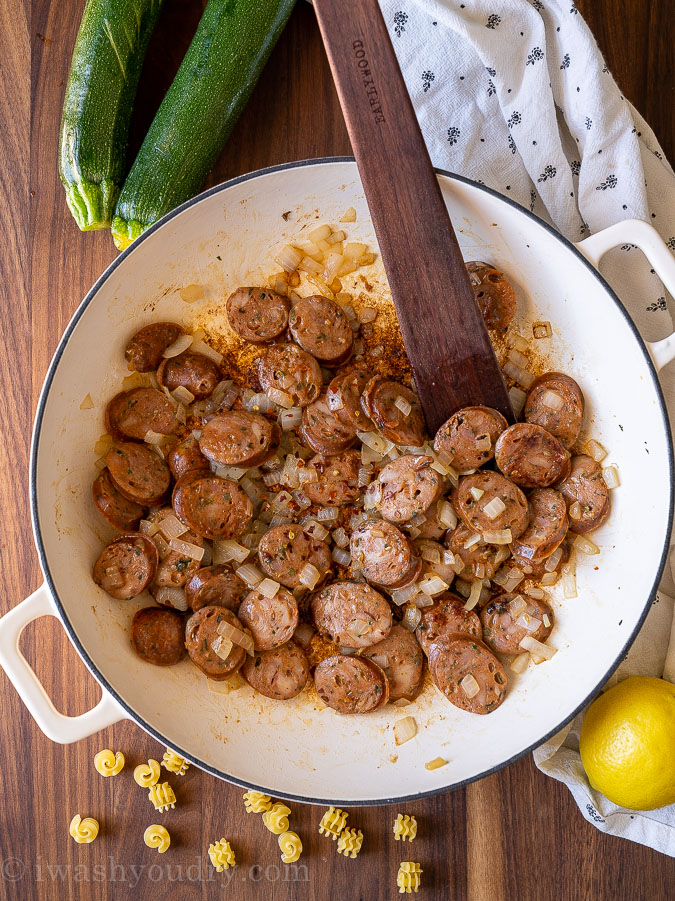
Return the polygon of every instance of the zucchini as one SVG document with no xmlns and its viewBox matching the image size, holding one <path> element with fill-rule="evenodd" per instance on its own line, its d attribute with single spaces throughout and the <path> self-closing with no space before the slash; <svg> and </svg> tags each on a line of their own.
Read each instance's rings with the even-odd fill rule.
<svg viewBox="0 0 675 901">
<path fill-rule="evenodd" d="M 141 70 L 150 37 L 157 21 L 163 0 L 87 0 L 76 41 L 65 94 L 60 133 L 59 174 L 65 190 L 67 203 L 80 229 L 89 230 L 109 227 L 117 198 L 125 174 L 129 124 Z"/>
<path fill-rule="evenodd" d="M 209 0 L 193 39 L 176 76 L 160 106 L 120 193 L 112 225 L 113 238 L 117 247 L 122 250 L 154 222 L 199 191 L 231 132 L 253 89 L 272 49 L 281 33 L 292 10 L 295 0 Z"/>
</svg>

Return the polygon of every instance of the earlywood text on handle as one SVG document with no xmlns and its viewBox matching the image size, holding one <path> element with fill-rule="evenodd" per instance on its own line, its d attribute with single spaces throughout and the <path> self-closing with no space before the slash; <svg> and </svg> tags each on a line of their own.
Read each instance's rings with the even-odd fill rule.
<svg viewBox="0 0 675 901">
<path fill-rule="evenodd" d="M 358 40 L 353 42 L 353 47 L 358 66 L 364 78 L 363 82 L 376 123 L 384 123 L 385 120 L 380 103 L 378 92 L 371 74 L 368 61 L 365 54 L 362 41 Z"/>
</svg>

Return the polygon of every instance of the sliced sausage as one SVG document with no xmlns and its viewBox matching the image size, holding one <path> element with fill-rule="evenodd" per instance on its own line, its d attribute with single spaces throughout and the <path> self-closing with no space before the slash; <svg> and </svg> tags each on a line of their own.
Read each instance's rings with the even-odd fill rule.
<svg viewBox="0 0 675 901">
<path fill-rule="evenodd" d="M 477 533 L 472 529 L 468 528 L 464 523 L 459 523 L 454 530 L 446 535 L 445 544 L 452 553 L 461 560 L 464 565 L 463 575 L 469 575 L 473 578 L 486 578 L 491 579 L 495 574 L 503 558 L 500 552 L 503 546 L 486 543 L 482 539 L 475 544 L 471 541 Z M 483 575 L 479 575 L 479 570 L 481 566 Z M 467 548 L 467 543 L 471 545 Z"/>
<path fill-rule="evenodd" d="M 315 667 L 314 678 L 317 692 L 326 705 L 342 714 L 363 714 L 373 711 L 387 702 L 389 694 L 387 677 L 379 666 L 367 658 L 342 655 L 334 655 L 323 660 Z"/>
<path fill-rule="evenodd" d="M 433 646 L 438 643 L 448 643 L 457 633 L 481 640 L 482 636 L 482 630 L 480 620 L 477 613 L 473 610 L 466 610 L 463 601 L 455 595 L 449 593 L 441 596 L 430 606 L 421 609 L 421 619 L 416 631 L 417 639 L 425 654 L 429 655 Z"/>
<path fill-rule="evenodd" d="M 179 427 L 179 423 L 175 416 L 175 407 L 162 391 L 151 387 L 149 388 L 138 388 L 120 393 L 111 399 L 106 408 L 105 420 L 107 431 L 115 438 L 129 438 L 144 440 L 148 431 L 152 431 L 165 435 L 173 434 Z"/>
<path fill-rule="evenodd" d="M 524 408 L 524 417 L 526 422 L 541 426 L 556 437 L 562 446 L 569 450 L 575 443 L 580 433 L 584 412 L 584 396 L 577 382 L 567 375 L 557 372 L 549 372 L 541 376 L 534 381 L 528 392 Z"/>
<path fill-rule="evenodd" d="M 322 385 L 322 377 L 319 365 L 315 358 L 295 344 L 276 344 L 265 350 L 262 355 L 256 358 L 253 365 L 262 390 L 273 388 L 284 391 L 291 396 L 295 405 L 303 408 L 319 397 Z"/>
<path fill-rule="evenodd" d="M 110 477 L 108 470 L 103 468 L 93 483 L 93 499 L 98 510 L 111 526 L 121 531 L 135 531 L 144 512 L 144 507 L 133 501 L 127 499 L 118 491 Z"/>
<path fill-rule="evenodd" d="M 109 475 L 116 489 L 126 498 L 144 506 L 154 506 L 160 503 L 167 491 L 171 482 L 169 469 L 156 453 L 145 445 L 129 442 L 114 442 L 105 457 Z"/>
<path fill-rule="evenodd" d="M 244 597 L 248 592 L 248 586 L 233 572 L 223 565 L 215 565 L 201 568 L 189 579 L 185 586 L 186 598 L 193 613 L 202 607 L 212 605 L 225 607 L 236 613 Z"/>
<path fill-rule="evenodd" d="M 189 436 L 172 448 L 168 455 L 167 460 L 170 471 L 175 480 L 179 479 L 188 472 L 199 470 L 208 471 L 210 467 L 208 461 L 201 452 L 197 440 L 193 436 Z"/>
<path fill-rule="evenodd" d="M 420 522 L 416 521 L 415 525 L 419 530 L 419 535 L 416 537 L 437 541 L 441 539 L 447 530 L 447 526 L 443 525 L 439 520 L 439 504 L 446 499 L 442 497 L 435 501 L 431 506 L 424 514 L 424 521 Z"/>
<path fill-rule="evenodd" d="M 301 587 L 300 574 L 307 563 L 313 564 L 320 573 L 322 581 L 330 570 L 332 563 L 331 553 L 327 544 L 306 534 L 298 524 L 283 524 L 269 529 L 262 537 L 258 547 L 258 555 L 261 567 L 266 574 L 288 588 L 293 589 Z"/>
<path fill-rule="evenodd" d="M 336 302 L 320 295 L 313 295 L 299 300 L 292 308 L 289 315 L 289 328 L 294 340 L 303 349 L 327 366 L 335 366 L 345 361 L 351 353 L 353 342 L 353 332 L 349 319 Z"/>
<path fill-rule="evenodd" d="M 562 542 L 568 530 L 568 520 L 565 500 L 561 493 L 554 489 L 536 489 L 531 492 L 528 499 L 530 514 L 528 527 L 522 535 L 511 544 L 513 556 L 529 562 L 539 562 L 552 554 Z"/>
<path fill-rule="evenodd" d="M 279 424 L 257 413 L 239 410 L 226 412 L 216 416 L 204 426 L 199 442 L 199 446 L 204 456 L 210 461 L 224 465 L 252 467 L 264 462 L 276 453 L 281 439 L 281 430 Z"/>
<path fill-rule="evenodd" d="M 105 547 L 94 565 L 93 572 L 93 581 L 111 596 L 120 600 L 127 600 L 135 597 L 145 590 L 152 581 L 158 565 L 158 554 L 155 545 L 147 536 L 132 532 L 121 535 Z"/>
<path fill-rule="evenodd" d="M 421 570 L 422 563 L 411 541 L 393 524 L 383 521 L 366 521 L 352 532 L 350 548 L 353 563 L 359 566 L 368 580 L 390 589 L 403 587 L 416 579 Z"/>
<path fill-rule="evenodd" d="M 516 299 L 514 290 L 502 272 L 487 263 L 479 261 L 473 261 L 465 263 L 480 311 L 487 327 L 491 329 L 506 329 L 515 316 L 516 308 Z"/>
<path fill-rule="evenodd" d="M 281 336 L 287 327 L 290 304 L 287 298 L 277 292 L 261 287 L 240 287 L 227 299 L 226 310 L 229 323 L 234 332 L 246 341 L 257 344 L 271 341 Z"/>
<path fill-rule="evenodd" d="M 442 491 L 443 483 L 439 474 L 431 468 L 433 458 L 426 455 L 403 455 L 383 466 L 378 476 L 377 483 L 379 490 L 372 488 L 377 496 L 379 510 L 383 517 L 393 523 L 406 522 L 415 516 L 426 512 Z"/>
<path fill-rule="evenodd" d="M 141 372 L 146 372 L 156 370 L 163 360 L 162 353 L 185 332 L 182 327 L 176 323 L 170 322 L 154 322 L 142 328 L 132 336 L 127 345 L 125 355 L 129 368 Z"/>
<path fill-rule="evenodd" d="M 314 595 L 312 602 L 312 614 L 318 631 L 343 647 L 362 648 L 370 646 L 380 641 L 388 635 L 392 625 L 392 615 L 390 606 L 381 594 L 365 583 L 347 582 L 335 582 Z"/>
<path fill-rule="evenodd" d="M 370 378 L 370 374 L 359 368 L 344 372 L 338 373 L 329 384 L 326 391 L 328 407 L 342 423 L 358 430 L 363 431 L 371 429 L 373 425 L 361 408 L 360 398 L 366 385 Z"/>
<path fill-rule="evenodd" d="M 457 635 L 446 643 L 437 643 L 432 647 L 429 658 L 430 671 L 435 684 L 452 704 L 468 712 L 479 714 L 489 714 L 498 708 L 506 696 L 507 682 L 506 673 L 501 663 L 482 642 L 470 637 Z M 467 675 L 472 675 L 478 684 L 480 690 L 473 698 L 469 698 L 460 683 Z"/>
<path fill-rule="evenodd" d="M 317 472 L 317 481 L 304 481 L 302 488 L 308 499 L 313 503 L 320 505 L 341 506 L 353 503 L 359 498 L 360 494 L 358 483 L 359 470 L 361 466 L 361 454 L 355 450 L 348 450 L 341 453 L 328 457 L 323 454 L 318 454 L 307 462 L 307 468 L 312 469 Z"/>
<path fill-rule="evenodd" d="M 513 537 L 519 537 L 526 529 L 529 519 L 529 512 L 526 498 L 522 491 L 512 482 L 499 473 L 481 470 L 473 474 L 461 477 L 458 486 L 452 493 L 453 506 L 460 517 L 469 528 L 481 534 L 491 531 L 499 531 L 510 528 Z M 495 498 L 499 498 L 505 506 L 504 510 L 492 519 L 484 512 L 484 508 Z"/>
<path fill-rule="evenodd" d="M 185 626 L 183 617 L 175 611 L 155 606 L 138 610 L 133 618 L 131 626 L 131 643 L 135 651 L 144 661 L 159 666 L 169 666 L 178 663 L 186 656 L 185 639 Z"/>
<path fill-rule="evenodd" d="M 368 381 L 361 397 L 361 408 L 385 438 L 398 445 L 411 446 L 421 446 L 424 442 L 424 419 L 418 399 L 410 389 L 394 381 L 377 376 Z M 396 401 L 400 398 L 411 406 L 410 412 L 406 415 L 396 406 Z"/>
<path fill-rule="evenodd" d="M 519 486 L 529 488 L 550 486 L 561 480 L 569 471 L 570 458 L 569 453 L 558 441 L 555 437 L 539 425 L 527 423 L 516 423 L 501 434 L 495 448 L 495 460 L 502 473 Z"/>
<path fill-rule="evenodd" d="M 499 436 L 508 426 L 506 419 L 496 410 L 483 406 L 470 406 L 457 411 L 437 431 L 434 441 L 434 448 L 437 453 L 444 453 L 449 457 L 452 467 L 460 473 L 478 468 L 491 460 L 494 456 L 494 446 Z"/>
<path fill-rule="evenodd" d="M 186 525 L 203 538 L 224 540 L 236 538 L 243 533 L 250 524 L 253 514 L 252 502 L 243 490 L 236 482 L 200 472 L 189 472 L 178 481 L 174 488 L 172 502 L 175 513 Z"/>
<path fill-rule="evenodd" d="M 221 637 L 218 632 L 218 626 L 224 621 L 243 632 L 244 628 L 238 618 L 229 609 L 219 606 L 204 606 L 190 616 L 185 625 L 185 641 L 188 654 L 195 665 L 209 678 L 215 681 L 221 681 L 240 669 L 246 657 L 246 651 L 234 643 L 226 658 L 222 659 L 213 648 L 213 644 Z"/>
<path fill-rule="evenodd" d="M 382 668 L 386 675 L 389 687 L 389 701 L 393 702 L 402 698 L 413 701 L 422 689 L 424 670 L 424 663 L 422 650 L 415 636 L 406 628 L 399 624 L 394 624 L 388 636 L 380 642 L 364 650 L 362 656 L 370 659 Z"/>
<path fill-rule="evenodd" d="M 243 676 L 255 690 L 267 697 L 277 700 L 288 700 L 297 696 L 304 688 L 311 676 L 307 657 L 303 649 L 292 640 L 280 646 L 266 651 L 256 651 L 253 657 L 247 657 L 241 671 Z"/>
<path fill-rule="evenodd" d="M 329 456 L 341 453 L 346 450 L 353 444 L 356 434 L 352 427 L 340 422 L 330 410 L 327 403 L 326 395 L 322 395 L 318 400 L 314 401 L 303 409 L 300 430 L 300 435 L 304 443 L 317 453 Z"/>
<path fill-rule="evenodd" d="M 569 522 L 570 531 L 579 534 L 590 532 L 604 523 L 610 513 L 610 493 L 603 479 L 601 467 L 590 456 L 580 455 L 572 458 L 570 474 L 558 485 L 558 489 L 564 496 L 568 506 Z"/>
<path fill-rule="evenodd" d="M 299 619 L 298 605 L 293 595 L 286 589 L 280 587 L 274 597 L 269 598 L 255 590 L 250 591 L 243 599 L 237 614 L 241 621 L 251 632 L 256 650 L 270 650 L 289 641 L 298 625 Z"/>
<path fill-rule="evenodd" d="M 200 562 L 179 551 L 170 549 L 168 554 L 160 559 L 153 581 L 155 587 L 182 587 L 197 573 L 201 566 Z M 189 528 L 179 536 L 179 540 L 200 547 L 204 546 L 204 540 Z M 169 516 L 176 518 L 174 512 L 171 508 L 163 508 L 156 511 L 149 516 L 149 520 L 154 523 L 160 523 Z"/>
<path fill-rule="evenodd" d="M 528 635 L 544 643 L 552 631 L 554 617 L 551 608 L 545 601 L 532 598 L 526 595 L 518 595 L 510 593 L 504 593 L 492 599 L 480 612 L 484 641 L 494 652 L 506 654 L 519 654 L 523 650 L 520 646 L 521 640 Z M 526 608 L 514 618 L 509 611 L 509 604 L 515 597 L 521 597 L 526 604 Z M 544 616 L 548 618 L 549 625 L 545 625 Z"/>
<path fill-rule="evenodd" d="M 222 378 L 221 371 L 215 361 L 203 354 L 188 350 L 176 356 L 166 359 L 162 362 L 157 372 L 157 379 L 160 385 L 172 391 L 180 386 L 185 388 L 192 393 L 197 400 L 205 399 L 210 396 Z"/>
</svg>

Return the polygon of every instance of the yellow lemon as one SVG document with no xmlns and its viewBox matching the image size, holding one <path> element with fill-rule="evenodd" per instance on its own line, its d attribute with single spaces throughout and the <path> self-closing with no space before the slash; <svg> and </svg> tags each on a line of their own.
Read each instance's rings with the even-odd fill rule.
<svg viewBox="0 0 675 901">
<path fill-rule="evenodd" d="M 653 809 L 675 803 L 675 684 L 653 677 L 633 676 L 617 684 L 594 701 L 585 715 L 580 736 L 580 750 L 582 761 L 591 785 L 615 804 L 632 809 Z"/>
</svg>

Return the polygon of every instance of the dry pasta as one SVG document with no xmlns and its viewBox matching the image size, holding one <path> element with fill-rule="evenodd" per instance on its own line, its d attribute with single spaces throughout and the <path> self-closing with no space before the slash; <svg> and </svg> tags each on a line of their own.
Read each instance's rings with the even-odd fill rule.
<svg viewBox="0 0 675 901">
<path fill-rule="evenodd" d="M 80 815 L 76 814 L 72 819 L 69 826 L 69 832 L 72 838 L 78 843 L 92 843 L 96 838 L 99 831 L 99 824 L 94 818 L 88 817 L 82 819 Z"/>
<path fill-rule="evenodd" d="M 397 885 L 399 889 L 399 893 L 417 893 L 421 882 L 420 878 L 422 871 L 419 863 L 404 861 L 400 865 L 397 877 Z"/>
<path fill-rule="evenodd" d="M 328 810 L 324 813 L 319 826 L 319 832 L 330 836 L 333 840 L 337 840 L 342 831 L 345 829 L 348 813 L 331 805 Z"/>
<path fill-rule="evenodd" d="M 170 847 L 170 836 L 168 831 L 163 825 L 157 824 L 152 824 L 145 829 L 144 834 L 144 843 L 150 848 L 156 848 L 159 853 L 164 853 Z"/>
<path fill-rule="evenodd" d="M 116 775 L 122 770 L 125 764 L 125 759 L 122 752 L 113 753 L 110 749 L 105 749 L 98 752 L 94 758 L 94 764 L 95 768 L 99 774 L 105 777 Z"/>
<path fill-rule="evenodd" d="M 303 848 L 302 843 L 297 833 L 291 831 L 287 831 L 278 836 L 279 847 L 282 853 L 282 862 L 287 863 L 292 863 L 297 861 L 301 855 Z"/>
<path fill-rule="evenodd" d="M 270 796 L 264 794 L 260 792 L 249 790 L 243 796 L 245 807 L 247 813 L 263 813 L 269 810 L 272 805 Z"/>
<path fill-rule="evenodd" d="M 155 785 L 158 781 L 160 777 L 160 766 L 157 760 L 151 759 L 146 764 L 142 764 L 135 767 L 133 775 L 135 781 L 139 786 L 147 788 Z"/>
<path fill-rule="evenodd" d="M 153 804 L 156 810 L 162 812 L 175 807 L 176 799 L 175 793 L 167 781 L 163 783 L 151 785 L 148 797 Z"/>
<path fill-rule="evenodd" d="M 356 858 L 361 849 L 363 841 L 363 835 L 362 830 L 348 827 L 343 830 L 338 839 L 337 851 L 347 857 Z"/>
<path fill-rule="evenodd" d="M 393 831 L 396 840 L 399 840 L 412 842 L 415 838 L 417 834 L 417 823 L 415 817 L 399 813 L 394 823 Z"/>
<path fill-rule="evenodd" d="M 288 816 L 291 812 L 287 806 L 281 803 L 277 802 L 268 810 L 263 813 L 263 821 L 265 826 L 274 834 L 279 835 L 287 831 L 289 826 L 289 821 Z"/>
<path fill-rule="evenodd" d="M 187 771 L 190 765 L 190 763 L 170 748 L 167 748 L 163 756 L 161 765 L 169 771 L 177 775 L 184 775 Z"/>
<path fill-rule="evenodd" d="M 224 837 L 215 843 L 212 843 L 207 850 L 212 864 L 218 872 L 221 872 L 235 866 L 236 864 L 234 852 L 229 843 Z"/>
</svg>

